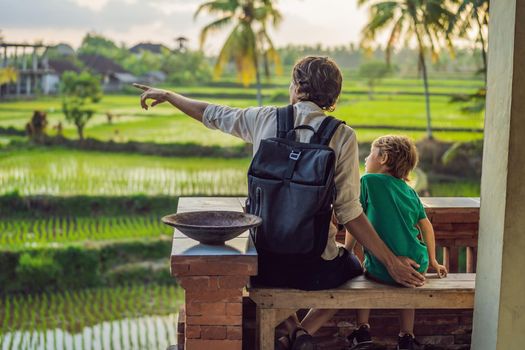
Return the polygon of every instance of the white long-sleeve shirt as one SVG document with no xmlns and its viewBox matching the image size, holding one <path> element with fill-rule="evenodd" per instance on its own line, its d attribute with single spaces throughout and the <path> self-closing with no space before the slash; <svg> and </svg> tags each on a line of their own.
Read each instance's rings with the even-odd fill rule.
<svg viewBox="0 0 525 350">
<path fill-rule="evenodd" d="M 359 200 L 360 190 L 360 181 L 358 151 L 358 146 L 354 130 L 346 124 L 338 128 L 328 145 L 334 150 L 336 158 L 335 178 L 334 178 L 337 195 L 334 205 L 334 211 L 338 222 L 345 224 L 359 216 L 363 211 Z M 277 108 L 272 106 L 265 107 L 239 108 L 210 104 L 203 113 L 203 124 L 210 129 L 218 129 L 226 133 L 236 136 L 253 145 L 253 155 L 257 152 L 262 139 L 275 137 L 277 130 Z M 303 125 L 309 125 L 317 130 L 325 116 L 324 111 L 313 102 L 303 101 L 294 104 L 294 126 Z M 329 232 L 327 245 L 322 255 L 323 260 L 333 260 L 338 253 L 335 237 L 336 231 L 332 226 Z M 308 142 L 312 134 L 309 130 L 296 130 L 300 142 Z"/>
</svg>

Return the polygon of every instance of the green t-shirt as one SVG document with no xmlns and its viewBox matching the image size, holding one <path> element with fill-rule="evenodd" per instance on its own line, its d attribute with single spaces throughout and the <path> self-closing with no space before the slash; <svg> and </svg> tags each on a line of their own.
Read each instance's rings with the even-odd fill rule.
<svg viewBox="0 0 525 350">
<path fill-rule="evenodd" d="M 417 194 L 405 181 L 386 174 L 365 174 L 361 179 L 361 191 L 360 200 L 366 215 L 380 237 L 396 256 L 408 256 L 420 265 L 419 272 L 424 272 L 428 268 L 429 260 L 426 246 L 418 237 L 420 233 L 416 225 L 420 220 L 426 218 L 426 214 L 422 204 Z M 382 263 L 365 249 L 365 260 L 364 265 L 367 272 L 375 278 L 388 283 L 395 283 Z"/>
</svg>

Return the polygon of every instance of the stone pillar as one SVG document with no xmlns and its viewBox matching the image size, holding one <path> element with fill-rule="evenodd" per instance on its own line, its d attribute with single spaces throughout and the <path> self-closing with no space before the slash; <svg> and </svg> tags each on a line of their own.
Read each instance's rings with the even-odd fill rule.
<svg viewBox="0 0 525 350">
<path fill-rule="evenodd" d="M 525 0 L 510 0 L 506 1 L 491 1 L 490 14 L 488 59 L 488 84 L 483 163 L 481 187 L 481 198 L 474 326 L 472 344 L 472 350 L 489 350 L 500 349 L 504 350 L 523 349 L 525 345 L 525 278 L 522 273 L 525 265 L 525 96 Z"/>
</svg>

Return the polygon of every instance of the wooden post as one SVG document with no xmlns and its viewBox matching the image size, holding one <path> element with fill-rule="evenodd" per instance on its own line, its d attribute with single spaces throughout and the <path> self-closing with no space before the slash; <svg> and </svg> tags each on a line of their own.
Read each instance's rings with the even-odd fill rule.
<svg viewBox="0 0 525 350">
<path fill-rule="evenodd" d="M 523 137 L 525 133 L 525 40 L 525 0 L 490 1 L 490 13 L 486 113 L 484 130 L 483 163 L 481 181 L 481 209 L 477 267 L 472 350 L 522 350 L 525 344 L 525 279 L 522 271 L 525 264 L 525 237 L 523 230 L 525 223 L 525 155 L 523 149 Z"/>
</svg>

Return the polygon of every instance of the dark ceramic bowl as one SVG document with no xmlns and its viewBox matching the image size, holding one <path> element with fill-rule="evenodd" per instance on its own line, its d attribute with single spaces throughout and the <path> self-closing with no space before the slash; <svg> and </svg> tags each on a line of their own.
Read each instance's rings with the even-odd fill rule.
<svg viewBox="0 0 525 350">
<path fill-rule="evenodd" d="M 229 211 L 194 211 L 174 214 L 165 216 L 161 219 L 163 223 L 176 228 L 188 237 L 196 240 L 204 244 L 221 245 L 226 241 L 236 237 L 248 229 L 259 226 L 262 222 L 261 218 L 257 216 L 241 212 Z"/>
</svg>

